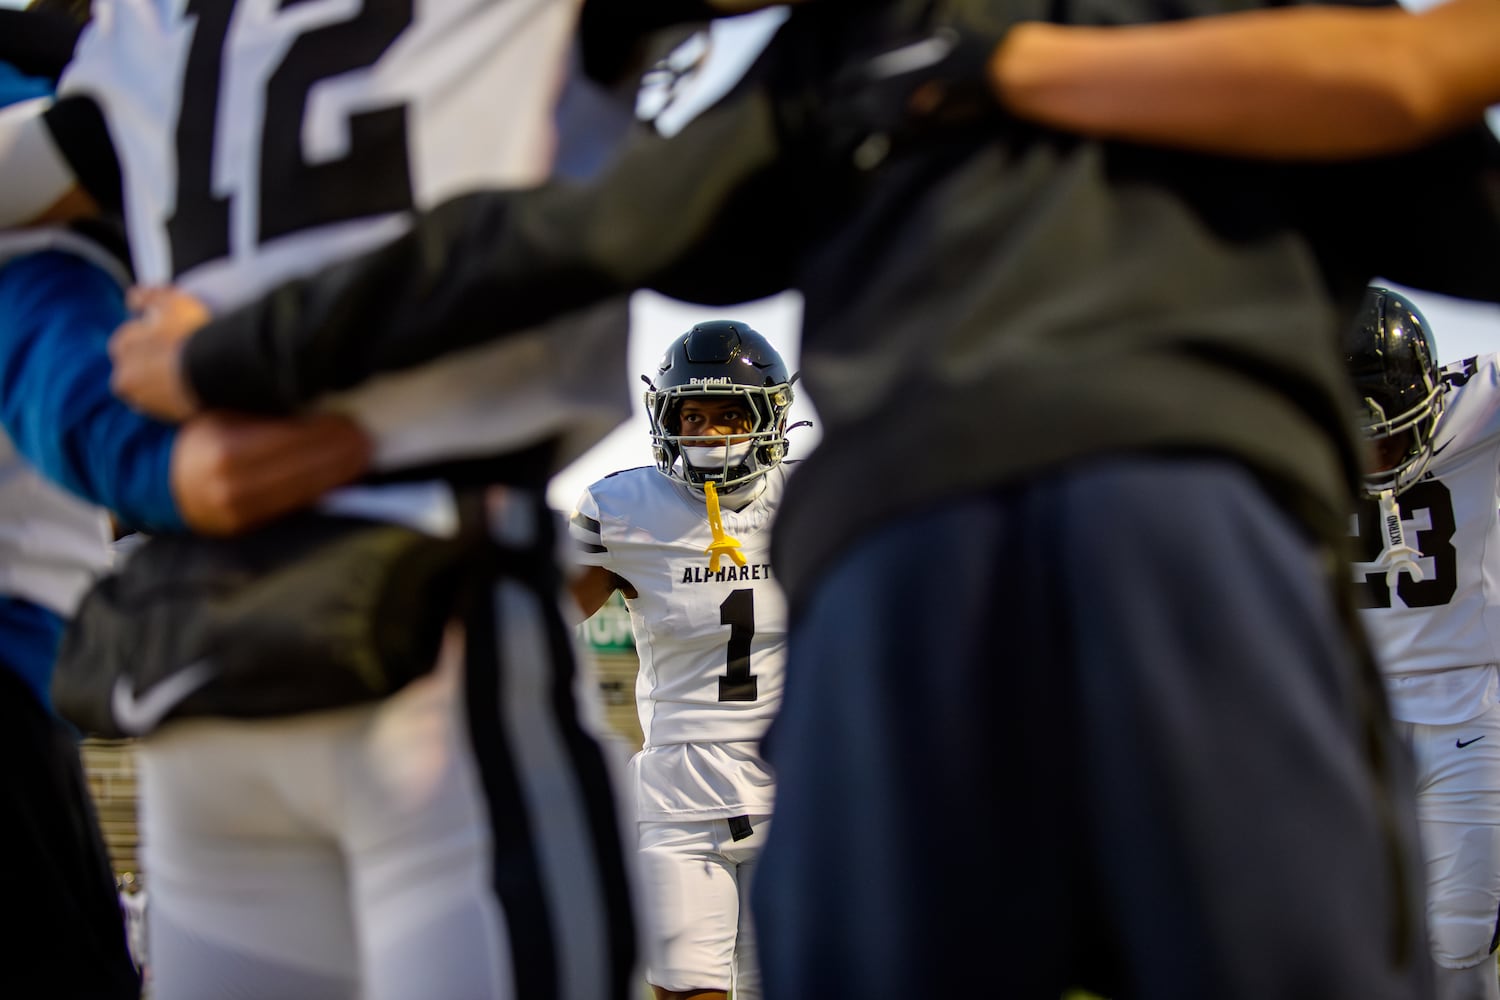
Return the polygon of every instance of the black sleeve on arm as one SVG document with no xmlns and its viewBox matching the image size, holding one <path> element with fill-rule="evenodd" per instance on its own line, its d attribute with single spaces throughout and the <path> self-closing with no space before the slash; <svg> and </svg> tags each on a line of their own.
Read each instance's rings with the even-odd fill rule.
<svg viewBox="0 0 1500 1000">
<path fill-rule="evenodd" d="M 102 209 L 115 214 L 123 213 L 123 193 L 120 168 L 106 122 L 97 104 L 92 98 L 81 95 L 70 95 L 58 99 L 45 113 L 44 120 L 55 143 L 64 157 L 78 182 Z"/>
<path fill-rule="evenodd" d="M 300 407 L 327 392 L 353 386 L 375 372 L 402 369 L 630 291 L 649 286 L 679 299 L 716 304 L 745 302 L 789 287 L 795 255 L 793 221 L 805 218 L 810 208 L 796 194 L 797 170 L 784 157 L 771 100 L 754 88 L 736 100 L 717 105 L 671 139 L 648 137 L 619 157 L 612 168 L 587 188 L 556 183 L 528 191 L 482 192 L 456 198 L 419 217 L 409 232 L 378 250 L 276 289 L 265 298 L 213 321 L 189 341 L 184 358 L 188 380 L 205 406 L 280 413 Z"/>
</svg>

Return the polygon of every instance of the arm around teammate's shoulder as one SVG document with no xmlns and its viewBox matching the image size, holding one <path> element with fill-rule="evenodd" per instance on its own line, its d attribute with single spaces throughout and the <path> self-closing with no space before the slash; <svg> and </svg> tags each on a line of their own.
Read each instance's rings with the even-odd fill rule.
<svg viewBox="0 0 1500 1000">
<path fill-rule="evenodd" d="M 759 94 L 711 109 L 671 139 L 650 139 L 621 154 L 610 171 L 587 186 L 554 183 L 532 190 L 482 192 L 461 196 L 420 215 L 406 234 L 370 253 L 277 288 L 267 297 L 216 319 L 185 344 L 184 368 L 194 394 L 206 405 L 262 412 L 287 410 L 360 382 L 375 372 L 405 369 L 449 352 L 514 333 L 571 311 L 647 286 L 690 301 L 730 304 L 763 297 L 789 286 L 793 254 L 786 252 L 787 235 L 801 206 L 784 196 L 791 170 L 779 161 L 781 137 L 772 102 Z"/>
<path fill-rule="evenodd" d="M 110 510 L 131 527 L 150 532 L 192 530 L 213 535 L 238 532 L 311 503 L 329 489 L 357 478 L 368 466 L 371 448 L 368 436 L 348 419 L 331 413 L 277 421 L 218 414 L 199 415 L 179 429 L 131 410 L 111 394 L 107 339 L 126 313 L 118 281 L 93 262 L 57 249 L 19 257 L 0 268 L 0 423 L 21 453 L 42 475 L 78 496 Z"/>
<path fill-rule="evenodd" d="M 1003 104 L 1017 116 L 1056 128 L 1109 138 L 1257 158 L 1331 160 L 1367 156 L 1412 148 L 1482 117 L 1485 106 L 1500 101 L 1500 5 L 1491 0 L 1454 0 L 1418 15 L 1393 7 L 1375 9 L 1306 7 L 1260 10 L 1167 23 L 1113 28 L 1074 27 L 1038 22 L 1015 25 L 997 48 L 990 63 L 990 78 Z"/>
</svg>

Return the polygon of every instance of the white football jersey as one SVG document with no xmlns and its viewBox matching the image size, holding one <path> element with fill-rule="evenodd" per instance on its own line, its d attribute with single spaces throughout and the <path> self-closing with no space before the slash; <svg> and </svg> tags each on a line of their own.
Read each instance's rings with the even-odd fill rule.
<svg viewBox="0 0 1500 1000">
<path fill-rule="evenodd" d="M 475 188 L 532 185 L 548 176 L 553 150 L 553 113 L 576 20 L 576 0 L 100 0 L 59 92 L 88 92 L 103 109 L 124 173 L 126 207 L 136 272 L 143 283 L 178 283 L 218 308 L 237 304 L 296 274 L 370 247 L 404 229 L 403 214 Z"/>
<path fill-rule="evenodd" d="M 122 166 L 128 231 L 137 275 L 142 284 L 176 283 L 220 311 L 244 302 L 282 282 L 367 250 L 405 231 L 413 212 L 476 188 L 531 186 L 548 177 L 556 146 L 554 110 L 568 64 L 578 0 L 100 0 L 59 92 L 89 94 L 101 107 Z M 351 410 L 376 435 L 376 466 L 387 468 L 507 449 L 559 431 L 565 438 L 561 465 L 598 439 L 629 412 L 623 371 L 625 311 L 619 302 L 604 322 L 559 325 L 437 362 L 413 373 L 387 377 L 329 404 Z"/>
<path fill-rule="evenodd" d="M 0 594 L 22 598 L 65 616 L 71 615 L 84 591 L 111 564 L 110 528 L 106 512 L 76 498 L 47 482 L 22 460 L 8 437 L 0 430 Z"/>
<path fill-rule="evenodd" d="M 788 610 L 769 560 L 771 524 L 783 493 L 787 466 L 780 465 L 767 474 L 762 493 L 742 510 L 721 509 L 722 529 L 741 544 L 743 567 L 725 556 L 714 573 L 706 550 L 713 539 L 704 500 L 650 467 L 622 471 L 598 481 L 584 492 L 570 526 L 582 563 L 604 567 L 628 582 L 638 595 L 627 600 L 640 667 L 636 695 L 645 748 L 635 761 L 642 819 L 705 818 L 769 812 L 774 791 L 771 774 L 759 754 L 759 742 L 779 706 L 783 688 Z"/>
<path fill-rule="evenodd" d="M 1377 563 L 1383 547 L 1376 501 L 1363 500 L 1351 528 L 1359 540 L 1360 558 L 1352 566 L 1365 626 L 1386 676 L 1396 718 L 1430 725 L 1462 722 L 1483 712 L 1496 699 L 1496 664 L 1500 662 L 1500 357 L 1490 353 L 1451 364 L 1443 370 L 1451 386 L 1435 435 L 1435 455 L 1423 479 L 1398 497 L 1407 542 L 1420 549 L 1421 582 L 1403 572 L 1392 589 Z"/>
</svg>

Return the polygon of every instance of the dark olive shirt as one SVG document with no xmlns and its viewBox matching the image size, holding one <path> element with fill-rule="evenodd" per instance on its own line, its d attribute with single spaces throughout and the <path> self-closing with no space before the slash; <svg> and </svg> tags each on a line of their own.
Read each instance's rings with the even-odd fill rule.
<svg viewBox="0 0 1500 1000">
<path fill-rule="evenodd" d="M 897 145 L 890 153 L 839 104 L 834 80 L 874 49 L 920 32 L 922 1 L 798 8 L 741 86 L 672 139 L 645 138 L 594 185 L 469 194 L 424 215 L 404 238 L 215 321 L 188 344 L 190 381 L 208 405 L 287 410 L 379 371 L 406 366 L 624 290 L 649 286 L 679 299 L 728 305 L 795 287 L 805 296 L 802 376 L 823 420 L 823 439 L 789 486 L 778 524 L 774 558 L 794 603 L 823 566 L 861 532 L 943 498 L 1011 484 L 1108 453 L 1168 453 L 1225 455 L 1242 462 L 1315 534 L 1340 537 L 1359 465 L 1336 335 L 1374 277 L 1464 296 L 1500 301 L 1500 158 L 1492 135 L 1478 127 L 1419 153 L 1347 166 L 1292 168 L 1147 149 L 1053 133 L 995 117 Z M 1074 23 L 1115 23 L 1220 11 L 1211 0 L 1099 0 L 1069 4 L 959 0 L 953 4 L 981 31 L 1064 7 Z"/>
</svg>

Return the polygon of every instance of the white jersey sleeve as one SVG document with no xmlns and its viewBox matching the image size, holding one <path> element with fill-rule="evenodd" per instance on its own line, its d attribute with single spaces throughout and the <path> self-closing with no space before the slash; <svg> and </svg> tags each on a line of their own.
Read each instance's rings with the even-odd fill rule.
<svg viewBox="0 0 1500 1000">
<path fill-rule="evenodd" d="M 85 590 L 111 563 L 110 528 L 106 513 L 51 485 L 24 463 L 7 436 L 0 431 L 0 523 L 0 595 L 23 598 L 65 616 L 71 615 Z"/>
<path fill-rule="evenodd" d="M 611 555 L 603 540 L 599 518 L 599 505 L 593 494 L 593 486 L 584 490 L 577 503 L 569 522 L 569 531 L 573 544 L 575 561 L 583 565 L 609 568 Z"/>
<path fill-rule="evenodd" d="M 0 164 L 4 165 L 6 183 L 0 186 L 0 227 L 22 226 L 38 218 L 69 192 L 76 182 L 68 163 L 55 144 L 41 116 L 51 102 L 48 98 L 36 98 L 0 107 Z"/>
<path fill-rule="evenodd" d="M 786 649 L 787 608 L 769 561 L 770 528 L 786 482 L 782 466 L 770 472 L 763 493 L 741 511 L 721 510 L 724 531 L 740 542 L 744 566 L 724 557 L 714 572 L 707 550 L 713 538 L 703 501 L 650 468 L 633 469 L 604 478 L 586 490 L 570 528 L 581 562 L 606 568 L 627 582 L 636 595 L 627 599 L 640 667 L 635 694 L 645 745 L 635 764 L 641 787 L 641 818 L 769 811 L 772 783 L 757 746 L 781 702 Z"/>
<path fill-rule="evenodd" d="M 1353 568 L 1364 623 L 1387 679 L 1398 719 L 1435 724 L 1464 721 L 1478 714 L 1495 695 L 1495 664 L 1500 663 L 1500 358 L 1492 354 L 1456 362 L 1444 370 L 1450 386 L 1435 436 L 1435 455 L 1423 479 L 1398 497 L 1407 539 L 1422 551 L 1420 582 L 1403 573 L 1392 588 L 1376 563 L 1382 548 L 1376 504 L 1368 499 L 1360 504 L 1352 525 L 1360 551 Z"/>
<path fill-rule="evenodd" d="M 88 95 L 100 105 L 121 163 L 129 238 L 140 282 L 178 284 L 219 311 L 238 305 L 285 281 L 372 248 L 404 232 L 414 212 L 474 189 L 534 185 L 549 176 L 557 140 L 554 111 L 567 68 L 579 0 L 310 0 L 292 5 L 271 0 L 98 0 L 59 93 Z M 627 315 L 622 301 L 371 383 L 324 402 L 354 415 L 375 437 L 375 467 L 388 469 L 507 451 L 555 436 L 560 468 L 629 414 L 624 365 Z"/>
</svg>

